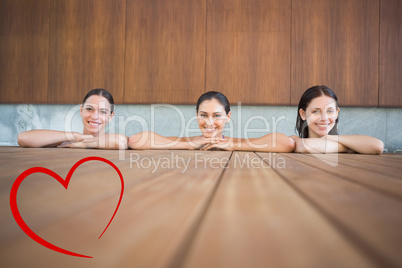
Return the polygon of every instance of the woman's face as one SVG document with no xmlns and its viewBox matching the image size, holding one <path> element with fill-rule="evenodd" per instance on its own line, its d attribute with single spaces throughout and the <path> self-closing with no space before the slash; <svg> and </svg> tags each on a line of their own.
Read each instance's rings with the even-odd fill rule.
<svg viewBox="0 0 402 268">
<path fill-rule="evenodd" d="M 222 138 L 222 134 L 225 124 L 230 121 L 231 112 L 226 114 L 224 107 L 219 101 L 215 99 L 205 100 L 199 105 L 199 109 L 197 115 L 197 119 L 199 127 L 204 137 L 209 138 L 214 137 L 218 138 Z"/>
<path fill-rule="evenodd" d="M 104 129 L 107 124 L 112 118 L 114 114 L 111 113 L 111 106 L 107 99 L 102 96 L 93 95 L 88 98 L 82 106 L 81 104 L 80 115 L 81 115 L 84 127 L 83 133 L 89 135 L 97 136 L 101 133 L 104 133 Z"/>
<path fill-rule="evenodd" d="M 332 98 L 323 94 L 322 96 L 315 98 L 310 102 L 305 111 L 302 109 L 299 110 L 299 113 L 302 119 L 307 121 L 308 127 L 309 138 L 319 138 L 327 135 L 335 125 L 335 122 L 338 116 L 339 109 L 336 105 L 336 101 Z"/>
</svg>

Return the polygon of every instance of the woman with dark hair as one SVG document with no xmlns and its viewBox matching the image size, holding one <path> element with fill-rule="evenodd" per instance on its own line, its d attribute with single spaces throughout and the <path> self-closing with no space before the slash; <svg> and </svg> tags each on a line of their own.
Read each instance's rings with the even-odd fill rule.
<svg viewBox="0 0 402 268">
<path fill-rule="evenodd" d="M 347 152 L 354 152 L 368 154 L 381 154 L 383 150 L 383 142 L 373 137 L 362 135 L 338 135 L 338 121 L 339 109 L 337 96 L 331 89 L 323 85 L 310 87 L 305 91 L 300 100 L 298 107 L 297 119 L 295 129 L 299 136 L 291 136 L 294 140 L 296 144 L 295 148 L 295 152 L 304 153 L 324 153 Z"/>
<path fill-rule="evenodd" d="M 83 126 L 83 133 L 48 130 L 34 130 L 22 132 L 18 135 L 18 144 L 23 147 L 41 147 L 84 148 L 115 149 L 128 149 L 128 137 L 121 134 L 109 134 L 105 133 L 105 127 L 112 119 L 114 115 L 114 101 L 112 95 L 106 89 L 93 89 L 86 95 L 80 108 L 80 114 L 82 118 Z"/>
<path fill-rule="evenodd" d="M 251 151 L 274 152 L 291 152 L 294 148 L 294 141 L 285 135 L 280 133 L 274 133 L 268 134 L 260 138 L 247 139 L 226 137 L 222 134 L 226 123 L 230 121 L 231 114 L 229 101 L 221 92 L 211 91 L 201 95 L 197 102 L 196 111 L 198 125 L 202 135 L 190 137 L 165 137 L 149 131 L 142 132 L 134 135 L 129 138 L 129 146 L 133 149 L 188 149 L 211 150 L 234 150 Z"/>
</svg>

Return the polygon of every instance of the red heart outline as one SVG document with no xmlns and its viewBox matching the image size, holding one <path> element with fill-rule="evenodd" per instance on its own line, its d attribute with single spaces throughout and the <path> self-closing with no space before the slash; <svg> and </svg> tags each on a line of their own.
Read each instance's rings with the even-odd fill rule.
<svg viewBox="0 0 402 268">
<path fill-rule="evenodd" d="M 34 173 L 43 173 L 49 175 L 55 179 L 64 186 L 65 189 L 67 190 L 70 179 L 77 167 L 84 163 L 88 161 L 96 160 L 104 162 L 108 164 L 114 168 L 118 174 L 120 178 L 121 182 L 121 191 L 119 200 L 116 208 L 109 222 L 104 230 L 98 239 L 100 239 L 107 229 L 111 223 L 120 205 L 123 196 L 124 188 L 124 182 L 123 177 L 119 169 L 110 161 L 104 158 L 100 157 L 87 157 L 80 160 L 74 164 L 67 175 L 65 180 L 56 173 L 46 168 L 40 167 L 34 167 L 26 170 L 20 174 L 13 184 L 10 194 L 10 205 L 11 211 L 17 223 L 24 232 L 32 239 L 43 246 L 55 251 L 72 256 L 88 258 L 93 258 L 93 257 L 80 254 L 69 251 L 56 246 L 43 239 L 30 229 L 21 216 L 18 209 L 17 202 L 17 195 L 18 189 L 23 180 L 28 176 Z"/>
</svg>

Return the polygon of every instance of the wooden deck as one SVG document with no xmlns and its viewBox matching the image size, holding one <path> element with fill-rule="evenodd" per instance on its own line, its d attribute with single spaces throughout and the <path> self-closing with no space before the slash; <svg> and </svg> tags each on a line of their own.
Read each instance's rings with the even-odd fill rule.
<svg viewBox="0 0 402 268">
<path fill-rule="evenodd" d="M 128 150 L 124 152 L 100 150 L 60 149 L 26 149 L 15 147 L 0 147 L 0 267 L 198 267 L 202 268 L 227 267 L 402 267 L 402 154 L 388 154 L 379 156 L 351 154 L 325 155 L 277 154 L 215 151 L 140 151 Z M 65 178 L 71 167 L 83 157 L 98 156 L 110 160 L 120 169 L 125 181 L 124 197 L 113 221 L 101 239 L 97 239 L 109 221 L 118 202 L 121 186 L 119 177 L 113 168 L 99 160 L 83 163 L 73 175 L 67 190 L 48 175 L 37 173 L 26 178 L 19 188 L 17 201 L 20 213 L 29 227 L 42 238 L 62 248 L 94 257 L 90 259 L 70 256 L 53 251 L 40 245 L 27 236 L 16 223 L 10 209 L 10 190 L 17 177 L 27 169 L 38 166 L 48 168 Z"/>
</svg>

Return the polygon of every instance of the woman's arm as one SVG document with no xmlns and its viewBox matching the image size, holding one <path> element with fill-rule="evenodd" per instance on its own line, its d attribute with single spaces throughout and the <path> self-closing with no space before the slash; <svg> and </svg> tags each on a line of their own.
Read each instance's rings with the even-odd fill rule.
<svg viewBox="0 0 402 268">
<path fill-rule="evenodd" d="M 267 152 L 282 152 L 284 153 L 293 151 L 295 146 L 294 140 L 290 138 L 284 134 L 280 133 L 271 133 L 258 138 L 242 139 L 240 146 L 234 148 L 234 150 L 248 151 Z"/>
<path fill-rule="evenodd" d="M 348 152 L 355 152 L 365 154 L 381 154 L 383 150 L 384 146 L 382 141 L 378 139 L 369 136 L 361 135 L 328 135 L 321 138 L 308 138 L 302 139 L 296 136 L 291 136 L 295 141 L 296 145 L 295 152 L 304 153 L 325 153 Z"/>
<path fill-rule="evenodd" d="M 129 147 L 133 149 L 141 150 L 148 149 L 185 149 L 189 150 L 202 149 L 205 145 L 218 143 L 222 139 L 210 138 L 206 138 L 202 136 L 188 137 L 178 138 L 180 137 L 165 137 L 150 131 L 145 131 L 137 134 L 133 135 L 129 138 Z"/>
<path fill-rule="evenodd" d="M 303 139 L 296 136 L 291 136 L 291 137 L 295 142 L 295 147 L 294 152 L 299 153 L 328 153 L 347 152 L 351 152 L 348 148 L 337 142 L 323 138 L 305 138 Z"/>
<path fill-rule="evenodd" d="M 294 140 L 285 135 L 281 133 L 271 133 L 266 135 L 259 138 L 241 139 L 237 139 L 229 138 L 226 140 L 222 140 L 215 144 L 210 144 L 209 146 L 205 146 L 202 150 L 207 150 L 217 148 L 234 151 L 246 151 L 269 152 L 291 152 L 294 150 L 295 144 Z"/>
<path fill-rule="evenodd" d="M 131 136 L 128 143 L 130 148 L 139 150 L 152 149 L 193 149 L 187 141 L 182 141 L 182 138 L 170 137 L 165 137 L 161 135 L 155 133 L 151 131 L 145 131 L 138 133 Z"/>
<path fill-rule="evenodd" d="M 357 153 L 368 154 L 382 154 L 384 149 L 384 145 L 382 141 L 376 138 L 370 136 L 362 135 L 328 135 L 326 139 L 337 142 L 350 149 Z"/>
<path fill-rule="evenodd" d="M 65 142 L 58 146 L 58 147 L 63 148 L 85 148 L 108 149 L 127 149 L 128 147 L 128 137 L 124 135 L 120 134 L 104 134 L 99 136 L 87 138 L 81 141 L 77 142 Z"/>
<path fill-rule="evenodd" d="M 55 147 L 61 144 L 61 143 L 70 141 L 73 142 L 78 142 L 83 140 L 86 138 L 90 138 L 94 136 L 88 135 L 84 135 L 80 133 L 74 132 L 69 132 L 49 130 L 30 130 L 32 131 L 27 131 L 19 133 L 18 138 L 18 144 L 22 147 L 29 147 L 33 148 L 44 147 Z"/>
</svg>

